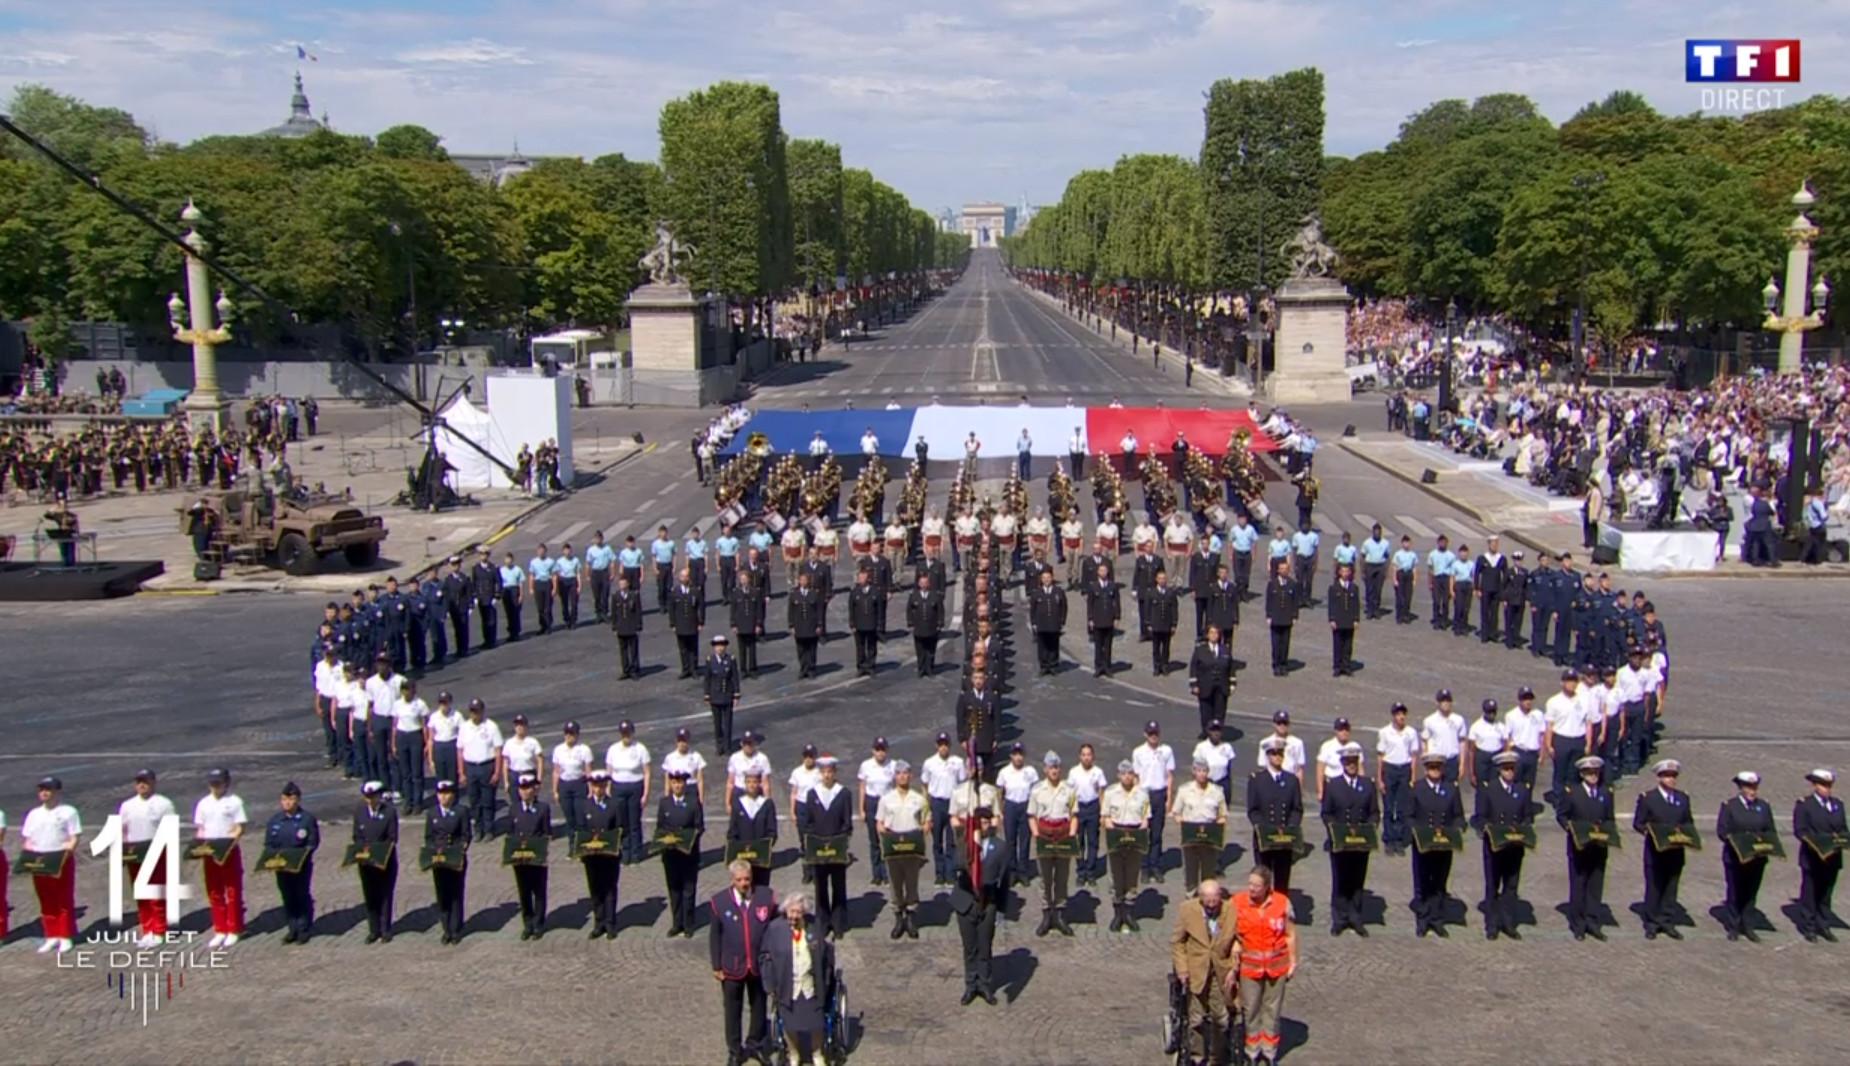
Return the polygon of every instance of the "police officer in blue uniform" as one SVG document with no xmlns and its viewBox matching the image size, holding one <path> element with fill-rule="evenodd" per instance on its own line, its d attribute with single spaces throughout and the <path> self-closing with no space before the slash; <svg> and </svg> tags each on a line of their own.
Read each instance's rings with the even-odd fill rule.
<svg viewBox="0 0 1850 1066">
<path fill-rule="evenodd" d="M 1717 816 L 1716 833 L 1722 852 L 1726 890 L 1722 914 L 1727 940 L 1734 941 L 1742 937 L 1751 942 L 1759 942 L 1753 921 L 1758 893 L 1769 862 L 1765 854 L 1741 858 L 1729 844 L 1730 835 L 1742 832 L 1774 832 L 1775 828 L 1771 806 L 1758 796 L 1759 774 L 1744 770 L 1733 777 L 1738 794 L 1723 804 Z"/>
<path fill-rule="evenodd" d="M 473 838 L 468 817 L 457 803 L 456 782 L 448 778 L 438 781 L 436 787 L 437 803 L 426 814 L 424 845 L 439 850 L 459 845 L 466 848 Z M 438 914 L 442 931 L 441 943 L 447 946 L 460 942 L 465 921 L 464 910 L 467 859 L 465 853 L 463 869 L 453 869 L 432 864 L 431 870 Z"/>
<path fill-rule="evenodd" d="M 421 673 L 429 665 L 428 636 L 430 614 L 428 597 L 418 578 L 409 578 L 403 595 L 406 606 L 406 624 L 405 639 L 407 651 L 407 660 L 410 670 Z"/>
<path fill-rule="evenodd" d="M 386 591 L 380 596 L 379 607 L 383 631 L 383 650 L 389 654 L 395 671 L 404 672 L 408 661 L 407 637 L 411 619 L 410 602 L 399 590 L 397 578 L 392 576 L 387 578 Z"/>
<path fill-rule="evenodd" d="M 483 649 L 492 648 L 496 643 L 498 632 L 497 603 L 501 586 L 499 569 L 493 564 L 489 550 L 484 548 L 469 576 L 470 601 L 475 606 L 480 626 Z M 466 654 L 466 637 L 459 639 L 459 654 Z"/>
<path fill-rule="evenodd" d="M 541 542 L 527 565 L 528 588 L 536 611 L 536 624 L 541 635 L 549 634 L 553 626 L 557 563 L 549 554 L 547 546 Z"/>
<path fill-rule="evenodd" d="M 399 837 L 398 811 L 384 800 L 385 785 L 375 779 L 362 785 L 362 800 L 353 817 L 352 842 L 357 845 L 389 843 L 395 846 L 384 868 L 359 863 L 358 869 L 368 930 L 365 942 L 370 944 L 392 940 L 393 900 L 398 872 L 398 856 L 396 847 Z"/>
<path fill-rule="evenodd" d="M 1495 836 L 1500 830 L 1531 829 L 1539 806 L 1532 802 L 1530 789 L 1517 779 L 1520 760 L 1515 751 L 1503 751 L 1491 758 L 1497 772 L 1496 779 L 1482 782 L 1477 789 L 1472 825 L 1483 834 L 1482 851 L 1484 882 L 1483 908 L 1486 940 L 1495 940 L 1499 934 L 1515 940 L 1522 939 L 1517 929 L 1516 912 L 1525 847 L 1519 844 L 1503 845 Z"/>
<path fill-rule="evenodd" d="M 309 854 L 298 873 L 277 869 L 275 877 L 285 916 L 284 943 L 305 943 L 309 940 L 313 917 L 312 881 L 314 852 L 320 845 L 319 820 L 300 806 L 301 789 L 291 780 L 281 790 L 280 808 L 267 823 L 264 843 L 265 849 L 308 848 Z"/>
<path fill-rule="evenodd" d="M 1559 609 L 1560 596 L 1559 573 L 1551 564 L 1553 556 L 1542 550 L 1538 555 L 1538 566 L 1529 577 L 1529 601 L 1531 605 L 1531 651 L 1534 658 L 1553 657 L 1553 647 L 1550 640 L 1550 628 Z"/>
<path fill-rule="evenodd" d="M 616 939 L 620 880 L 622 860 L 618 852 L 613 850 L 605 853 L 582 853 L 578 856 L 584 865 L 593 923 L 589 938 L 594 940 L 601 937 Z M 589 773 L 589 797 L 579 808 L 577 830 L 609 832 L 626 829 L 623 809 L 610 797 L 610 776 L 607 770 L 598 767 Z"/>
<path fill-rule="evenodd" d="M 562 546 L 561 555 L 554 560 L 556 591 L 560 612 L 560 620 L 568 631 L 575 628 L 578 620 L 583 562 L 574 552 L 571 544 L 567 542 Z"/>
<path fill-rule="evenodd" d="M 1413 605 L 1415 573 L 1419 557 L 1412 547 L 1411 537 L 1404 535 L 1400 538 L 1399 547 L 1390 558 L 1394 579 L 1395 603 L 1395 620 L 1397 624 L 1411 624 L 1417 617 Z"/>
<path fill-rule="evenodd" d="M 1365 598 L 1364 608 L 1367 617 L 1373 619 L 1383 616 L 1383 598 L 1392 550 L 1390 542 L 1385 538 L 1381 525 L 1377 522 L 1371 526 L 1370 536 L 1363 541 L 1359 548 Z"/>
<path fill-rule="evenodd" d="M 542 865 L 518 864 L 513 867 L 523 931 L 520 938 L 524 941 L 540 939 L 546 929 L 548 869 Z M 510 812 L 511 833 L 518 837 L 550 838 L 552 829 L 550 805 L 538 798 L 538 777 L 529 771 L 519 775 L 516 784 L 518 797 Z"/>
</svg>

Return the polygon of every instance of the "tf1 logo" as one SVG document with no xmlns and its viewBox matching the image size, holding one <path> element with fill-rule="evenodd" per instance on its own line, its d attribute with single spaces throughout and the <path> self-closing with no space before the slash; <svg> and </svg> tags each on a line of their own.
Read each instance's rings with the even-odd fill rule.
<svg viewBox="0 0 1850 1066">
<path fill-rule="evenodd" d="M 1801 67 L 1801 42 L 1797 39 L 1742 40 L 1712 39 L 1708 40 L 1686 40 L 1686 83 L 1799 82 Z"/>
</svg>

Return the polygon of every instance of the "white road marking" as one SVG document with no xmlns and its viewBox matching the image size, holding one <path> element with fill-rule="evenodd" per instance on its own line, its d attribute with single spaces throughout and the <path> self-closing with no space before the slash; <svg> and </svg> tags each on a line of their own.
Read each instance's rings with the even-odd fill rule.
<svg viewBox="0 0 1850 1066">
<path fill-rule="evenodd" d="M 1488 535 L 1478 528 L 1466 524 L 1447 516 L 1436 517 L 1436 522 L 1455 532 L 1460 536 L 1471 539 L 1482 540 Z"/>
<path fill-rule="evenodd" d="M 579 532 L 587 527 L 590 523 L 587 521 L 579 521 L 567 527 L 558 535 L 557 539 L 563 542 L 570 542 Z"/>
<path fill-rule="evenodd" d="M 481 526 L 467 526 L 452 530 L 442 539 L 453 542 L 467 542 L 476 536 L 480 532 Z"/>
<path fill-rule="evenodd" d="M 1360 527 L 1367 529 L 1371 528 L 1376 522 L 1373 516 L 1355 512 L 1352 516 Z"/>
<path fill-rule="evenodd" d="M 633 524 L 634 519 L 624 519 L 607 528 L 604 532 L 607 541 L 614 541 L 618 539 L 620 535 Z"/>
<path fill-rule="evenodd" d="M 1395 520 L 1403 531 L 1419 539 L 1430 540 L 1436 538 L 1437 534 L 1432 528 L 1427 526 L 1414 517 L 1407 515 L 1395 515 Z"/>
<path fill-rule="evenodd" d="M 1312 517 L 1315 529 L 1339 532 L 1343 527 L 1329 517 L 1326 512 L 1313 512 Z"/>
</svg>

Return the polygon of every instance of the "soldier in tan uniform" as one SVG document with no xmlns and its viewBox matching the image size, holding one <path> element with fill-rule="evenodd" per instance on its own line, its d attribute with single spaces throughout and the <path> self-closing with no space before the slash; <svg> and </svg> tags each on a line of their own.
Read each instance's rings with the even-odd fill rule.
<svg viewBox="0 0 1850 1066">
<path fill-rule="evenodd" d="M 1105 790 L 1100 802 L 1100 821 L 1105 829 L 1148 829 L 1150 812 L 1149 795 L 1138 785 L 1138 776 L 1132 762 L 1126 758 L 1118 764 L 1119 781 Z M 1111 878 L 1114 916 L 1109 928 L 1113 932 L 1138 932 L 1138 926 L 1131 912 L 1131 897 L 1137 886 L 1143 853 L 1129 850 L 1112 850 L 1108 859 Z"/>
<path fill-rule="evenodd" d="M 1204 757 L 1193 760 L 1193 779 L 1176 790 L 1176 794 L 1171 803 L 1171 813 L 1182 829 L 1184 843 L 1182 849 L 1186 892 L 1193 894 L 1202 881 L 1219 877 L 1220 847 L 1187 843 L 1188 827 L 1192 825 L 1219 825 L 1224 839 L 1228 810 L 1224 789 L 1210 780 L 1210 765 Z"/>
<path fill-rule="evenodd" d="M 1055 840 L 1076 841 L 1077 794 L 1072 784 L 1063 779 L 1061 756 L 1049 750 L 1043 757 L 1044 779 L 1032 788 L 1028 802 L 1028 822 L 1032 836 L 1036 841 Z M 1043 855 L 1038 858 L 1038 870 L 1042 885 L 1043 915 L 1036 935 L 1044 937 L 1052 928 L 1069 937 L 1074 935 L 1062 912 L 1068 898 L 1072 857 Z"/>
</svg>

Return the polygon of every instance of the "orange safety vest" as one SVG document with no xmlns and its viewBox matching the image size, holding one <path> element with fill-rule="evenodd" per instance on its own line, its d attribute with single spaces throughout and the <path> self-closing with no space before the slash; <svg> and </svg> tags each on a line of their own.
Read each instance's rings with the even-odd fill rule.
<svg viewBox="0 0 1850 1066">
<path fill-rule="evenodd" d="M 1286 977 L 1290 964 L 1287 942 L 1290 925 L 1289 898 L 1286 894 L 1274 891 L 1262 902 L 1255 905 L 1244 891 L 1233 895 L 1236 933 L 1240 943 L 1240 976 L 1249 979 L 1282 979 Z"/>
</svg>

